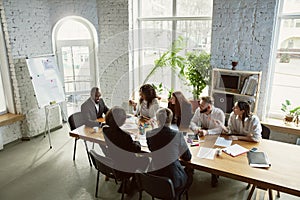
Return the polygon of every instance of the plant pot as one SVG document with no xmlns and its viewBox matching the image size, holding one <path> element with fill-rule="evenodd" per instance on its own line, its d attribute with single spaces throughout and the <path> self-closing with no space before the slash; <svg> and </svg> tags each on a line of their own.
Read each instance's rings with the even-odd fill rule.
<svg viewBox="0 0 300 200">
<path fill-rule="evenodd" d="M 285 122 L 292 122 L 294 118 L 294 116 L 290 115 L 286 115 L 284 119 Z"/>
</svg>

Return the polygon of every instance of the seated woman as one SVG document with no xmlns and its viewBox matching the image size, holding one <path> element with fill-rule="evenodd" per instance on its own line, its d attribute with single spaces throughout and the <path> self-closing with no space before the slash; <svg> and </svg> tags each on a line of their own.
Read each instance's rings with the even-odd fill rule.
<svg viewBox="0 0 300 200">
<path fill-rule="evenodd" d="M 192 107 L 191 103 L 187 100 L 181 91 L 176 91 L 172 93 L 172 96 L 168 104 L 168 108 L 172 109 L 173 115 L 172 123 L 174 123 L 180 128 L 188 128 L 192 117 L 193 116 L 192 111 Z"/>
<path fill-rule="evenodd" d="M 129 101 L 130 105 L 132 105 L 137 116 L 141 116 L 147 118 L 154 118 L 155 116 L 156 111 L 159 109 L 159 103 L 157 97 L 156 92 L 152 85 L 148 84 L 145 84 L 141 86 L 139 92 L 140 97 L 139 102 L 138 104 L 132 100 Z"/>
<path fill-rule="evenodd" d="M 250 112 L 250 106 L 247 102 L 241 101 L 237 101 L 233 107 L 233 111 L 230 115 L 228 122 L 228 130 L 224 129 L 230 134 L 234 134 L 233 135 L 229 137 L 233 140 L 242 140 L 256 142 L 260 142 L 260 141 L 262 137 L 261 135 L 262 129 L 259 118 L 251 113 Z"/>
<path fill-rule="evenodd" d="M 180 163 L 179 158 L 184 161 L 191 161 L 191 154 L 182 134 L 175 130 L 170 128 L 172 117 L 173 115 L 171 110 L 167 108 L 161 108 L 157 111 L 156 116 L 158 123 L 158 128 L 153 129 L 146 133 L 148 147 L 151 152 L 152 160 L 151 167 L 147 170 L 152 171 L 155 175 L 167 177 L 171 179 L 173 183 L 175 191 L 177 197 L 179 197 L 185 189 L 191 185 L 192 181 L 192 170 L 185 170 Z"/>
</svg>

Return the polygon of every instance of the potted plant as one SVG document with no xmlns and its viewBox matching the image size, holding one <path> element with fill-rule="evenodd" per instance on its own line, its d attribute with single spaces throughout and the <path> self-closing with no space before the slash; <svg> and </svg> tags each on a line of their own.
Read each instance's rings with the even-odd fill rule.
<svg viewBox="0 0 300 200">
<path fill-rule="evenodd" d="M 143 82 L 143 84 L 147 83 L 150 77 L 154 75 L 156 71 L 160 68 L 167 67 L 169 67 L 174 71 L 178 73 L 178 77 L 182 79 L 184 76 L 184 70 L 186 62 L 186 60 L 184 56 L 180 55 L 180 53 L 183 49 L 185 45 L 184 41 L 182 37 L 180 37 L 172 43 L 171 49 L 162 54 L 163 55 L 156 60 L 155 61 L 154 66 L 150 71 L 146 77 Z"/>
<path fill-rule="evenodd" d="M 292 122 L 294 117 L 292 113 L 291 112 L 291 104 L 290 100 L 285 100 L 284 104 L 283 102 L 282 105 L 281 109 L 284 113 L 285 111 L 285 116 L 284 121 L 287 122 Z"/>
<path fill-rule="evenodd" d="M 189 83 L 193 88 L 193 91 L 192 91 L 194 99 L 195 100 L 199 99 L 199 97 L 203 90 L 207 85 L 210 81 L 210 73 L 211 69 L 210 60 L 210 54 L 207 53 L 203 51 L 201 52 L 195 52 L 187 53 L 187 67 L 185 68 L 185 72 L 184 74 Z"/>
<path fill-rule="evenodd" d="M 300 106 L 293 108 L 292 108 L 290 100 L 285 100 L 284 104 L 283 102 L 282 105 L 281 110 L 285 112 L 286 113 L 284 121 L 285 120 L 287 122 L 291 122 L 295 119 L 297 125 L 299 123 L 300 107 Z"/>
</svg>

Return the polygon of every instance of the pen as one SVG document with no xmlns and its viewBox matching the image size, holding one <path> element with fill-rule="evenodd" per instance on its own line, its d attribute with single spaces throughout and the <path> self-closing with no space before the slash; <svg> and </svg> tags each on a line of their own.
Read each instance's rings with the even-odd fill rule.
<svg viewBox="0 0 300 200">
<path fill-rule="evenodd" d="M 198 144 L 191 144 L 191 147 L 198 146 L 200 145 Z"/>
</svg>

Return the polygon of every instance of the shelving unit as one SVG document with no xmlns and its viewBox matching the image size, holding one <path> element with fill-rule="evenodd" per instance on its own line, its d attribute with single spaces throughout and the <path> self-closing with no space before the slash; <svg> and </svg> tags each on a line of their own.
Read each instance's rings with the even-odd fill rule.
<svg viewBox="0 0 300 200">
<path fill-rule="evenodd" d="M 232 110 L 234 103 L 239 100 L 243 100 L 249 102 L 251 107 L 251 111 L 256 114 L 257 108 L 257 103 L 259 96 L 260 91 L 261 71 L 244 71 L 214 68 L 212 72 L 212 82 L 210 94 L 214 98 L 215 102 L 215 106 L 221 108 L 225 114 L 227 119 Z"/>
</svg>

